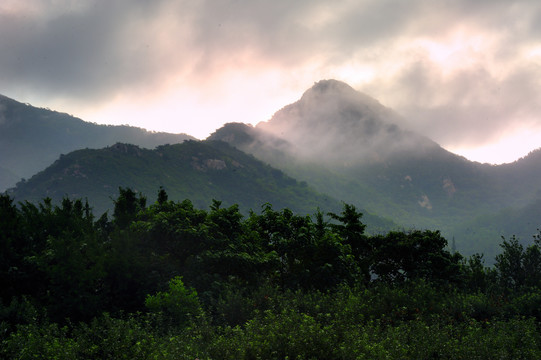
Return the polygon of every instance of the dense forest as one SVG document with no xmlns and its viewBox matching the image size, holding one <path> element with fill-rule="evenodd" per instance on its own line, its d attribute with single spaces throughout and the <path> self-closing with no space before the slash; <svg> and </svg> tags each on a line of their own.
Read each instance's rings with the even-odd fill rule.
<svg viewBox="0 0 541 360">
<path fill-rule="evenodd" d="M 191 201 L 171 202 L 163 188 L 159 190 L 156 203 L 148 204 L 144 195 L 127 188 L 120 188 L 112 213 L 96 217 L 87 201 L 66 199 L 56 206 L 48 198 L 36 205 L 28 202 L 16 204 L 8 194 L 0 195 L 0 357 L 18 359 L 52 358 L 57 359 L 487 359 L 541 359 L 541 235 L 535 236 L 531 245 L 524 246 L 515 238 L 501 239 L 501 250 L 492 267 L 486 267 L 481 253 L 465 258 L 435 230 L 394 231 L 378 235 L 366 235 L 361 213 L 353 205 L 345 204 L 339 214 L 320 211 L 308 217 L 264 203 L 259 211 L 244 216 L 236 205 L 223 208 L 220 201 L 213 201 L 208 210 L 197 209 Z"/>
</svg>

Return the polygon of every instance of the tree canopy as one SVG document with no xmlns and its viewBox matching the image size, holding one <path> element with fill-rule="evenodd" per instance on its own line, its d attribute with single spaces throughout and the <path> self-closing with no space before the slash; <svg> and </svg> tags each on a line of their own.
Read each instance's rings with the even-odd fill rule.
<svg viewBox="0 0 541 360">
<path fill-rule="evenodd" d="M 196 208 L 189 200 L 171 201 L 162 187 L 155 203 L 147 204 L 145 195 L 121 187 L 112 212 L 96 219 L 88 202 L 66 198 L 57 206 L 47 199 L 36 205 L 28 202 L 17 204 L 7 195 L 0 195 L 1 356 L 17 358 L 26 353 L 52 354 L 61 350 L 66 358 L 115 357 L 123 352 L 143 359 L 162 352 L 164 358 L 192 357 L 209 358 L 357 358 L 361 357 L 414 358 L 455 357 L 503 357 L 541 355 L 541 333 L 537 330 L 541 316 L 541 243 L 539 234 L 529 246 L 521 245 L 516 238 L 504 239 L 493 268 L 484 267 L 482 254 L 466 258 L 450 249 L 438 230 L 395 231 L 378 235 L 366 235 L 361 213 L 353 205 L 343 204 L 342 213 L 296 214 L 286 208 L 278 210 L 264 203 L 260 211 L 242 215 L 237 205 L 225 207 L 215 199 L 207 210 Z M 401 345 L 406 337 L 414 342 L 409 350 Z M 433 345 L 423 339 L 431 333 Z M 508 345 L 492 346 L 497 341 Z M 537 345 L 523 343 L 530 340 Z"/>
</svg>

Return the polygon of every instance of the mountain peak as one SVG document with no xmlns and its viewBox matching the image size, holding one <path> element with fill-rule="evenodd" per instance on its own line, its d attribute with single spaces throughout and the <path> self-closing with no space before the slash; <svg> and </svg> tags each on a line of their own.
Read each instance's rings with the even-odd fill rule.
<svg viewBox="0 0 541 360">
<path fill-rule="evenodd" d="M 242 123 L 235 122 L 233 123 L 227 123 L 210 135 L 206 140 L 217 140 L 226 142 L 236 146 L 241 145 L 245 145 L 253 142 L 254 138 L 254 133 L 255 129 L 251 125 Z"/>
<path fill-rule="evenodd" d="M 344 92 L 346 91 L 351 92 L 355 91 L 351 86 L 344 82 L 338 80 L 332 79 L 325 79 L 314 83 L 314 85 L 307 91 L 316 91 L 322 93 L 332 91 L 337 91 Z"/>
<path fill-rule="evenodd" d="M 319 81 L 306 91 L 298 101 L 285 107 L 276 113 L 269 121 L 257 124 L 257 129 L 283 139 L 295 147 L 296 156 L 313 161 L 327 161 L 333 163 L 346 163 L 372 161 L 380 161 L 391 155 L 433 148 L 437 144 L 419 135 L 400 128 L 397 124 L 401 121 L 400 116 L 371 97 L 356 90 L 344 82 L 332 79 Z"/>
<path fill-rule="evenodd" d="M 385 108 L 377 100 L 355 89 L 345 82 L 333 79 L 328 79 L 326 80 L 321 80 L 317 82 L 309 89 L 304 93 L 300 101 L 307 101 L 310 99 L 316 99 L 320 101 L 323 99 L 340 101 L 341 106 L 347 105 L 353 103 L 357 105 L 362 104 L 368 106 Z"/>
<path fill-rule="evenodd" d="M 391 109 L 387 108 L 371 97 L 356 90 L 344 82 L 331 79 L 316 82 L 311 88 L 306 91 L 298 101 L 285 107 L 276 113 L 269 121 L 260 123 L 257 127 L 276 134 L 284 134 L 284 128 L 293 126 L 294 128 L 307 126 L 312 127 L 336 127 L 345 124 L 351 126 L 363 119 L 372 118 L 378 122 L 393 123 L 399 118 Z"/>
</svg>

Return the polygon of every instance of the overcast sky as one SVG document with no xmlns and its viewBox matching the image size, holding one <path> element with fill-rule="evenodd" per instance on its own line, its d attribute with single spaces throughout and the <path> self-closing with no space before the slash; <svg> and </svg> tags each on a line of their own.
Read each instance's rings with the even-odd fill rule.
<svg viewBox="0 0 541 360">
<path fill-rule="evenodd" d="M 344 81 L 404 115 L 404 123 L 398 125 L 423 133 L 450 150 L 474 160 L 498 163 L 512 161 L 541 146 L 541 2 L 524 0 L 213 0 L 0 0 L 0 93 L 20 101 L 69 113 L 88 121 L 112 124 L 128 124 L 154 130 L 186 133 L 203 139 L 224 123 L 235 121 L 255 124 L 268 119 L 280 108 L 295 101 L 318 80 L 333 78 Z"/>
</svg>

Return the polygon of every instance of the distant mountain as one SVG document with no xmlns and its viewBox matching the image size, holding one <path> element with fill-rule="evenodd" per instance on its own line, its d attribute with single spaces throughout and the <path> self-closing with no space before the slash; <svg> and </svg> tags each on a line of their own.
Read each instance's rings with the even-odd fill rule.
<svg viewBox="0 0 541 360">
<path fill-rule="evenodd" d="M 112 208 L 114 199 L 118 196 L 118 187 L 129 187 L 147 196 L 153 202 L 159 189 L 162 185 L 172 200 L 190 199 L 198 208 L 206 208 L 212 203 L 212 199 L 223 201 L 224 206 L 238 204 L 245 214 L 251 209 L 257 212 L 261 211 L 261 206 L 268 202 L 276 209 L 287 208 L 301 214 L 314 214 L 318 207 L 323 211 L 339 212 L 342 206 L 340 202 L 326 195 L 318 193 L 304 182 L 300 182 L 223 142 L 215 141 L 186 141 L 181 144 L 159 146 L 154 151 L 131 145 L 119 143 L 103 149 L 90 149 L 78 150 L 62 156 L 51 166 L 9 191 L 16 201 L 26 200 L 37 203 L 47 197 L 58 203 L 66 196 L 73 198 L 87 198 L 97 214 Z M 367 214 L 364 219 L 370 226 L 372 231 L 397 227 L 392 222 Z"/>
<path fill-rule="evenodd" d="M 441 229 L 449 239 L 456 235 L 456 244 L 474 251 L 496 251 L 500 236 L 490 239 L 469 238 L 465 226 L 475 218 L 510 208 L 521 209 L 541 197 L 541 152 L 535 152 L 515 163 L 497 166 L 472 162 L 446 150 L 430 139 L 400 127 L 401 117 L 372 98 L 356 91 L 347 84 L 334 80 L 325 80 L 317 83 L 303 94 L 298 101 L 279 110 L 269 121 L 260 123 L 254 127 L 242 124 L 227 124 L 208 138 L 225 141 L 282 170 L 289 175 L 313 185 L 315 189 L 341 200 L 346 200 L 373 213 L 391 218 L 406 227 Z"/>
<path fill-rule="evenodd" d="M 360 166 L 382 165 L 386 167 L 386 162 L 406 159 L 418 161 L 433 158 L 455 158 L 462 161 L 466 160 L 445 150 L 433 141 L 419 134 L 403 129 L 396 124 L 402 120 L 400 116 L 374 99 L 355 90 L 345 83 L 334 80 L 325 80 L 317 83 L 303 94 L 300 100 L 281 109 L 268 121 L 259 123 L 256 127 L 238 123 L 227 124 L 211 135 L 209 139 L 226 141 L 238 148 L 257 155 L 272 163 L 280 163 L 285 160 L 292 164 L 313 164 L 346 173 Z"/>
<path fill-rule="evenodd" d="M 60 157 L 53 165 L 26 181 L 21 181 L 11 193 L 19 200 L 37 201 L 48 195 L 58 201 L 64 196 L 87 197 L 99 212 L 111 207 L 119 186 L 134 188 L 152 198 L 161 184 L 176 199 L 190 198 L 200 207 L 207 206 L 213 197 L 228 204 L 238 203 L 242 209 L 257 209 L 267 200 L 277 207 L 287 207 L 302 213 L 312 213 L 317 206 L 335 212 L 341 201 L 355 205 L 366 213 L 365 220 L 381 230 L 395 226 L 368 213 L 394 220 L 403 228 L 438 229 L 464 253 L 482 252 L 490 259 L 498 252 L 501 236 L 520 235 L 527 241 L 541 224 L 536 215 L 541 213 L 541 149 L 513 163 L 495 166 L 470 161 L 446 150 L 425 136 L 402 128 L 403 119 L 393 111 L 371 98 L 336 80 L 323 80 L 307 90 L 298 101 L 279 110 L 269 121 L 253 126 L 240 123 L 226 124 L 203 142 L 190 141 L 179 145 L 161 146 L 153 151 L 134 146 L 120 144 L 97 150 L 84 149 L 68 154 L 67 148 L 100 147 L 98 141 L 123 141 L 153 148 L 158 142 L 174 143 L 188 135 L 158 134 L 131 127 L 114 127 L 89 124 L 68 115 L 31 107 L 5 98 L 0 98 L 0 152 L 11 156 L 0 157 L 0 177 L 13 179 L 25 175 L 19 168 L 28 171 Z"/>
<path fill-rule="evenodd" d="M 122 142 L 135 144 L 143 147 L 150 148 L 169 143 L 178 143 L 194 137 L 184 134 L 174 134 L 150 132 L 143 129 L 129 126 L 108 126 L 89 123 L 67 114 L 31 106 L 0 95 L 0 155 L 0 192 L 13 185 L 21 178 L 28 178 L 49 165 L 61 155 L 75 150 L 86 148 L 100 148 Z"/>
</svg>

